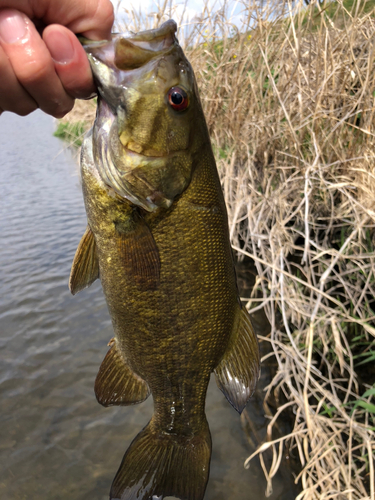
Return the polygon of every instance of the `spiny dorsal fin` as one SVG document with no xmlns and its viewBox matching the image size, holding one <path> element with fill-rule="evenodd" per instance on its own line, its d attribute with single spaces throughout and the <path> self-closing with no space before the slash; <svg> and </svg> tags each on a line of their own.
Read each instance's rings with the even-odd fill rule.
<svg viewBox="0 0 375 500">
<path fill-rule="evenodd" d="M 226 351 L 222 359 L 214 371 L 215 372 L 217 384 L 233 407 L 241 414 L 255 389 L 260 373 L 260 356 L 257 338 L 252 326 L 249 316 L 245 308 L 240 308 L 238 314 L 237 328 L 233 332 Z"/>
<path fill-rule="evenodd" d="M 134 210 L 132 222 L 126 225 L 119 223 L 115 224 L 118 236 L 118 245 L 121 257 L 126 269 L 127 274 L 132 281 L 142 290 L 154 290 L 158 288 L 160 280 L 160 261 L 159 252 L 152 234 L 147 224 L 141 216 Z"/>
<path fill-rule="evenodd" d="M 87 226 L 86 230 L 78 246 L 73 260 L 69 282 L 69 289 L 73 295 L 90 286 L 95 280 L 99 278 L 99 264 L 94 236 L 89 226 Z"/>
<path fill-rule="evenodd" d="M 99 403 L 106 407 L 116 405 L 130 405 L 140 403 L 149 397 L 150 391 L 146 382 L 133 372 L 124 359 L 117 345 L 116 339 L 112 339 L 109 344 L 110 348 L 101 365 L 95 383 L 95 391 L 96 397 Z"/>
</svg>

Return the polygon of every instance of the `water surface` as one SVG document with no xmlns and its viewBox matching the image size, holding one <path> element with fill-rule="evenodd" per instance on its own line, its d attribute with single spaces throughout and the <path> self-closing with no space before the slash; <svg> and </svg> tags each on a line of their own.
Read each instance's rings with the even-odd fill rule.
<svg viewBox="0 0 375 500">
<path fill-rule="evenodd" d="M 74 253 L 86 226 L 86 221 L 76 160 L 59 139 L 53 137 L 54 122 L 52 118 L 39 112 L 23 118 L 5 112 L 0 118 L 0 402 L 0 498 L 12 500 L 103 500 L 108 498 L 110 486 L 124 453 L 131 441 L 150 419 L 152 412 L 152 398 L 137 406 L 104 409 L 96 401 L 93 390 L 95 377 L 112 335 L 112 328 L 99 281 L 75 297 L 71 297 L 67 284 Z M 212 434 L 213 448 L 210 479 L 204 500 L 263 500 L 266 484 L 257 458 L 248 471 L 243 468 L 243 462 L 253 450 L 242 430 L 239 416 L 230 406 L 211 380 L 207 401 L 207 415 Z M 295 497 L 291 475 L 287 468 L 275 479 L 273 499 L 289 500 Z M 256 427 L 264 431 L 268 420 L 264 419 L 260 393 L 248 405 L 249 414 Z"/>
</svg>

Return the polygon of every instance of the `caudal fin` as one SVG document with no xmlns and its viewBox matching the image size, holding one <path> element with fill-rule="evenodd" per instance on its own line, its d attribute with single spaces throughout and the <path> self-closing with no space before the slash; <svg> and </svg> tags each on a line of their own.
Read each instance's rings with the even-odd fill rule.
<svg viewBox="0 0 375 500">
<path fill-rule="evenodd" d="M 209 473 L 211 450 L 211 438 L 207 422 L 205 421 L 201 432 L 193 437 L 181 436 L 166 433 L 153 429 L 152 420 L 136 437 L 125 454 L 122 462 L 113 482 L 110 494 L 110 500 L 150 500 L 155 499 L 160 500 L 165 497 L 172 496 L 182 500 L 203 500 Z"/>
</svg>

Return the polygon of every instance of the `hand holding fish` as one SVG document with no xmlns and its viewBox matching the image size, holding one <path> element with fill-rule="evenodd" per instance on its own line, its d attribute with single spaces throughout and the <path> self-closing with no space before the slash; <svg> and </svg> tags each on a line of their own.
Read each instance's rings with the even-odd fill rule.
<svg viewBox="0 0 375 500">
<path fill-rule="evenodd" d="M 74 33 L 80 33 L 93 40 L 109 39 L 113 22 L 113 8 L 110 0 L 42 0 L 35 2 L 24 0 L 0 0 L 0 111 L 10 111 L 24 116 L 39 108 L 55 117 L 62 117 L 73 108 L 74 98 L 86 98 L 95 91 L 90 68 L 85 52 Z"/>
</svg>

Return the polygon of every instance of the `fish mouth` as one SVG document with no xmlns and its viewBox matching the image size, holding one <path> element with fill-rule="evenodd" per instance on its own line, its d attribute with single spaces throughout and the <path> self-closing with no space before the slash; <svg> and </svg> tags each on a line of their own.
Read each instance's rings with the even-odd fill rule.
<svg viewBox="0 0 375 500">
<path fill-rule="evenodd" d="M 177 42 L 175 35 L 177 28 L 177 24 L 172 20 L 168 20 L 157 29 L 140 32 L 128 38 L 121 37 L 116 40 L 114 58 L 115 67 L 122 70 L 135 69 L 142 66 L 155 57 L 158 57 L 171 51 Z"/>
<path fill-rule="evenodd" d="M 140 32 L 135 34 L 133 33 L 128 37 L 124 37 L 124 34 L 116 33 L 112 34 L 112 40 L 92 41 L 81 38 L 81 42 L 89 57 L 94 77 L 98 80 L 97 83 L 100 91 L 101 72 L 101 68 L 97 66 L 99 62 L 118 70 L 130 70 L 139 68 L 143 66 L 152 59 L 170 53 L 174 47 L 178 45 L 178 41 L 175 35 L 177 30 L 177 24 L 172 20 L 168 20 L 157 29 Z"/>
</svg>

